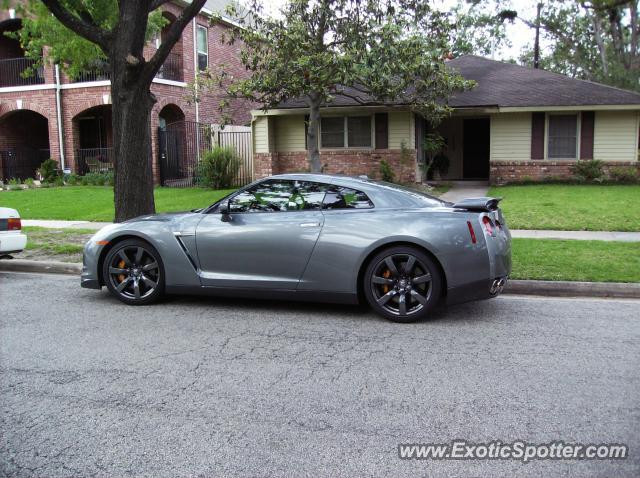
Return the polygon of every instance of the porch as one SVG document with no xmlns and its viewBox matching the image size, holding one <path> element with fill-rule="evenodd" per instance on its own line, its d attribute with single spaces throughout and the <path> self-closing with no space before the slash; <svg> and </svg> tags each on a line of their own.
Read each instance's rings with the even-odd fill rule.
<svg viewBox="0 0 640 478">
<path fill-rule="evenodd" d="M 458 181 L 481 184 L 487 184 L 490 172 L 490 116 L 463 115 L 455 115 L 446 119 L 435 128 L 431 128 L 427 122 L 420 118 L 416 117 L 416 137 L 418 160 L 419 164 L 425 164 L 429 163 L 433 165 L 423 174 L 428 182 L 441 181 L 445 182 Z M 438 134 L 441 138 L 440 147 L 430 148 L 425 143 Z"/>
</svg>

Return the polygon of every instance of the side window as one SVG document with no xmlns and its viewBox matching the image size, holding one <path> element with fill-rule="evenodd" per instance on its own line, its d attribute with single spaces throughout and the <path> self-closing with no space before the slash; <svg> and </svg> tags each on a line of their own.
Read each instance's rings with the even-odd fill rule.
<svg viewBox="0 0 640 478">
<path fill-rule="evenodd" d="M 203 71 L 207 69 L 208 65 L 208 30 L 205 26 L 197 25 L 196 38 L 197 59 L 198 69 L 199 71 Z"/>
<path fill-rule="evenodd" d="M 235 196 L 230 202 L 230 213 L 255 212 L 278 212 L 312 210 L 321 210 L 326 187 L 320 184 L 310 182 L 281 180 L 270 180 L 259 184 Z"/>
<path fill-rule="evenodd" d="M 323 209 L 369 209 L 375 207 L 365 193 L 349 188 L 338 186 L 329 186 L 327 190 L 323 205 Z"/>
</svg>

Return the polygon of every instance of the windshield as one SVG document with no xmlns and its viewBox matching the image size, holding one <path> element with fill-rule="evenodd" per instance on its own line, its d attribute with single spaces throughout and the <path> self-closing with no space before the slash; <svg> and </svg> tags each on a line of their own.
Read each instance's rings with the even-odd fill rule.
<svg viewBox="0 0 640 478">
<path fill-rule="evenodd" d="M 370 182 L 389 189 L 402 192 L 411 196 L 425 203 L 425 206 L 434 207 L 440 207 L 447 204 L 447 203 L 417 188 L 410 187 L 387 182 L 383 181 L 369 180 Z"/>
</svg>

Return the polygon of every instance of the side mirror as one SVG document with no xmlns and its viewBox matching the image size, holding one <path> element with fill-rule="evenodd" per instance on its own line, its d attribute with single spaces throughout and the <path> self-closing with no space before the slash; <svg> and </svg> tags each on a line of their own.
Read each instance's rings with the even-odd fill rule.
<svg viewBox="0 0 640 478">
<path fill-rule="evenodd" d="M 218 208 L 218 210 L 221 214 L 221 221 L 223 222 L 227 222 L 231 221 L 229 202 L 223 202 Z"/>
</svg>

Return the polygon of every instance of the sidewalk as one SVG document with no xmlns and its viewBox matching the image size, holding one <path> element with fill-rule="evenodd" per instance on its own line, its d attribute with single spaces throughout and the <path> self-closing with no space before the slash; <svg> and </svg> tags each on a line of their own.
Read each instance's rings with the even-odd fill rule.
<svg viewBox="0 0 640 478">
<path fill-rule="evenodd" d="M 21 223 L 23 227 L 39 227 L 57 229 L 85 229 L 98 230 L 107 225 L 113 224 L 109 222 L 72 221 L 56 220 L 28 220 L 22 219 Z"/>
<path fill-rule="evenodd" d="M 458 183 L 454 183 L 450 189 L 439 197 L 440 199 L 454 203 L 466 198 L 483 197 L 487 195 L 489 188 L 488 184 L 479 184 L 472 182 L 467 185 Z"/>
<path fill-rule="evenodd" d="M 511 230 L 512 238 L 552 239 L 573 240 L 586 240 L 609 241 L 636 242 L 640 242 L 640 232 L 619 232 L 597 231 L 567 231 L 545 230 Z"/>
</svg>

